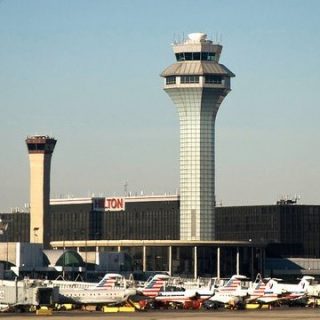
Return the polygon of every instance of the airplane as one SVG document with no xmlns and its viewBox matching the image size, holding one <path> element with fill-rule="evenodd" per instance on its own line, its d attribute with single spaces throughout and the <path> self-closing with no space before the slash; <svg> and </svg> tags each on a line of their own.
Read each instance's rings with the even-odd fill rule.
<svg viewBox="0 0 320 320">
<path fill-rule="evenodd" d="M 283 279 L 270 278 L 267 284 L 263 295 L 256 300 L 258 303 L 263 304 L 275 305 L 280 304 L 289 304 L 298 303 L 307 304 L 308 297 L 311 296 L 312 288 L 316 287 L 310 287 L 312 281 L 315 278 L 311 276 L 303 276 L 298 284 L 294 285 L 290 284 L 282 284 L 278 283 Z"/>
<path fill-rule="evenodd" d="M 125 278 L 119 274 L 110 273 L 105 275 L 103 279 L 99 283 L 94 286 L 90 286 L 86 288 L 81 288 L 77 287 L 77 283 L 74 283 L 74 287 L 67 286 L 59 287 L 59 303 L 86 304 L 105 304 L 114 305 L 122 303 L 126 301 L 132 295 L 136 295 L 136 289 L 127 287 Z"/>
<path fill-rule="evenodd" d="M 183 285 L 179 287 L 175 286 L 163 286 L 160 290 L 157 296 L 154 297 L 155 302 L 157 307 L 162 306 L 187 309 L 191 308 L 194 309 L 199 309 L 204 301 L 208 299 L 215 294 L 215 290 L 216 278 L 211 279 L 206 287 L 193 286 L 193 288 L 185 289 Z"/>
<path fill-rule="evenodd" d="M 233 308 L 238 308 L 245 302 L 245 298 L 248 296 L 249 280 L 246 276 L 240 275 L 233 275 L 226 284 L 216 290 L 216 294 L 204 302 L 204 307 L 208 309 L 215 309 L 221 306 L 227 306 Z"/>
<path fill-rule="evenodd" d="M 149 307 L 152 308 L 162 307 L 187 308 L 192 308 L 196 309 L 200 307 L 203 302 L 214 294 L 216 280 L 215 278 L 211 279 L 206 287 L 201 287 L 196 282 L 192 283 L 192 288 L 184 289 L 184 284 L 180 282 L 177 285 L 177 279 L 165 274 L 157 274 L 147 280 L 143 288 L 137 288 L 137 291 L 142 295 L 139 300 L 146 300 Z"/>
</svg>

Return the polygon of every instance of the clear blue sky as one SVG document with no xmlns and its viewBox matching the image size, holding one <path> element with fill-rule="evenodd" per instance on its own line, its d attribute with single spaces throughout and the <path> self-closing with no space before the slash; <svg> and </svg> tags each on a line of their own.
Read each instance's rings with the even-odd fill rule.
<svg viewBox="0 0 320 320">
<path fill-rule="evenodd" d="M 303 0 L 261 1 L 254 0 L 198 1 L 185 0 L 177 1 L 118 1 L 72 0 L 40 1 L 0 0 L 0 132 L 1 136 L 0 173 L 0 211 L 6 212 L 12 207 L 22 207 L 25 202 L 29 202 L 29 163 L 24 139 L 30 134 L 49 134 L 59 139 L 52 160 L 51 196 L 87 196 L 91 194 L 122 195 L 126 180 L 130 192 L 150 194 L 174 193 L 179 186 L 179 123 L 174 105 L 162 89 L 162 79 L 158 76 L 164 68 L 175 61 L 170 44 L 173 40 L 192 32 L 206 32 L 209 36 L 222 35 L 223 52 L 220 60 L 236 74 L 232 84 L 233 89 L 222 105 L 217 118 L 216 131 L 216 201 L 229 205 L 274 203 L 281 195 L 301 194 L 301 203 L 320 203 L 320 89 L 320 1 Z"/>
</svg>

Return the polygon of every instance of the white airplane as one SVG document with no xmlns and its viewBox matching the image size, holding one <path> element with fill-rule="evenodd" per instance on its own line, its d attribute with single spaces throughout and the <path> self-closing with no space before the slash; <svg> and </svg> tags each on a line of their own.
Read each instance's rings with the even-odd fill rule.
<svg viewBox="0 0 320 320">
<path fill-rule="evenodd" d="M 138 293 L 139 291 L 144 296 L 154 300 L 148 300 L 148 303 L 154 307 L 167 306 L 179 308 L 190 308 L 197 309 L 201 307 L 202 302 L 206 300 L 214 294 L 216 280 L 215 278 L 211 279 L 207 285 L 202 287 L 196 282 L 189 283 L 189 287 L 185 288 L 181 279 L 173 278 L 165 274 L 156 274 L 146 282 L 143 288 L 137 288 Z"/>
<path fill-rule="evenodd" d="M 271 305 L 278 304 L 283 304 L 297 302 L 303 303 L 307 303 L 307 299 L 311 294 L 311 292 L 315 292 L 316 287 L 311 287 L 310 285 L 314 277 L 310 276 L 303 276 L 298 284 L 294 285 L 288 284 L 280 284 L 281 279 L 273 278 L 269 279 L 265 289 L 264 293 L 261 297 L 257 298 L 257 302 L 261 304 L 267 304 Z"/>
<path fill-rule="evenodd" d="M 130 288 L 127 287 L 125 278 L 119 274 L 110 273 L 105 275 L 103 279 L 99 283 L 94 286 L 90 286 L 86 288 L 81 288 L 77 287 L 77 283 L 74 283 L 74 287 L 67 286 L 59 287 L 59 299 L 60 303 L 87 304 L 108 304 L 114 305 L 119 304 L 124 302 L 132 295 L 136 294 L 136 289 Z"/>
<path fill-rule="evenodd" d="M 182 283 L 182 287 L 170 286 L 163 286 L 158 293 L 158 295 L 154 297 L 156 304 L 160 305 L 171 306 L 177 308 L 181 308 L 188 309 L 190 308 L 195 309 L 199 309 L 204 301 L 208 299 L 214 295 L 216 289 L 215 287 L 216 279 L 212 278 L 209 282 L 208 285 L 204 287 L 194 286 L 193 288 L 185 289 Z"/>
<path fill-rule="evenodd" d="M 249 284 L 249 280 L 246 276 L 240 275 L 233 275 L 226 284 L 219 288 L 217 290 L 215 294 L 205 302 L 204 306 L 209 309 L 216 308 L 221 305 L 226 306 L 233 308 L 237 307 L 244 303 L 246 298 L 248 294 Z"/>
</svg>

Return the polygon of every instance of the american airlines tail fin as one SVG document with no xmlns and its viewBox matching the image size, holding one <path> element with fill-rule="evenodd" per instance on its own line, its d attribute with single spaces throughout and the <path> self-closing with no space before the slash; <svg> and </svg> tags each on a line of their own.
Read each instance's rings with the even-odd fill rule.
<svg viewBox="0 0 320 320">
<path fill-rule="evenodd" d="M 247 280 L 247 278 L 246 276 L 238 275 L 233 275 L 225 285 L 217 290 L 221 293 L 228 293 L 235 292 L 236 290 L 241 288 L 241 280 Z"/>
<path fill-rule="evenodd" d="M 156 275 L 146 282 L 144 288 L 141 289 L 141 292 L 145 295 L 151 297 L 157 296 L 160 290 L 166 283 L 169 280 L 170 276 L 162 274 L 156 274 Z"/>
<path fill-rule="evenodd" d="M 254 282 L 253 283 L 251 288 L 249 288 L 248 293 L 250 295 L 251 299 L 254 299 L 259 297 L 263 295 L 266 287 L 266 280 L 265 282 L 263 278 L 262 280 L 261 274 L 258 273 Z"/>
<path fill-rule="evenodd" d="M 119 274 L 113 273 L 107 273 L 103 278 L 96 286 L 97 287 L 102 288 L 111 288 L 118 287 L 125 282 L 125 280 L 123 276 Z"/>
</svg>

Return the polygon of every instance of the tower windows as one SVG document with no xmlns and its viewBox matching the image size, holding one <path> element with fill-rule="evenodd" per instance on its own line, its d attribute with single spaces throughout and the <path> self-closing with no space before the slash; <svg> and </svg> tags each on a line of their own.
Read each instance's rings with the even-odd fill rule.
<svg viewBox="0 0 320 320">
<path fill-rule="evenodd" d="M 177 62 L 178 61 L 200 61 L 198 60 L 207 61 L 214 61 L 215 59 L 215 53 L 213 52 L 184 52 L 180 53 L 177 53 L 175 54 Z"/>
<path fill-rule="evenodd" d="M 191 52 L 186 52 L 184 53 L 185 59 L 186 61 L 193 60 L 193 53 Z"/>
<path fill-rule="evenodd" d="M 199 83 L 199 76 L 192 75 L 189 75 L 185 76 L 181 76 L 180 83 L 182 84 L 195 83 Z"/>
<path fill-rule="evenodd" d="M 192 53 L 193 59 L 191 60 L 200 60 L 200 52 L 194 52 Z"/>
<path fill-rule="evenodd" d="M 222 84 L 222 76 L 218 75 L 205 75 L 205 83 L 212 84 Z"/>
<path fill-rule="evenodd" d="M 38 144 L 32 143 L 28 143 L 28 150 L 32 151 L 37 150 L 45 150 L 45 144 Z"/>
<path fill-rule="evenodd" d="M 215 59 L 215 53 L 211 52 L 201 52 L 201 60 L 208 61 L 214 61 Z"/>
<path fill-rule="evenodd" d="M 174 76 L 170 76 L 166 77 L 166 85 L 176 84 L 176 77 Z"/>
</svg>

